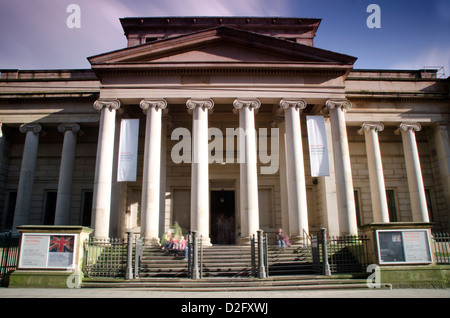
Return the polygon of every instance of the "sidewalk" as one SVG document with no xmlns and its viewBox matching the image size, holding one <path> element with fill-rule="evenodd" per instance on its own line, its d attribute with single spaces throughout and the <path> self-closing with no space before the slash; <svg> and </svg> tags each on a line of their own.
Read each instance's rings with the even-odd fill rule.
<svg viewBox="0 0 450 318">
<path fill-rule="evenodd" d="M 450 289 L 378 289 L 331 290 L 291 291 L 229 292 L 196 292 L 182 291 L 178 292 L 148 291 L 144 289 L 116 289 L 112 288 L 104 289 L 30 289 L 0 288 L 0 298 L 105 298 L 178 298 L 196 299 L 203 298 L 240 298 L 244 299 L 253 298 L 351 298 L 450 298 Z"/>
</svg>

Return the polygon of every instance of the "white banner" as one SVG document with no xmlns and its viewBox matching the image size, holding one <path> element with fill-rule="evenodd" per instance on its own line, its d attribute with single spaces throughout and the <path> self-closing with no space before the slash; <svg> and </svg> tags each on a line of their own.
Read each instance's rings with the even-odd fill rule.
<svg viewBox="0 0 450 318">
<path fill-rule="evenodd" d="M 136 181 L 137 169 L 138 142 L 139 136 L 139 119 L 122 119 L 121 124 L 120 136 L 119 153 L 118 168 L 117 181 L 120 182 L 132 181 Z"/>
<path fill-rule="evenodd" d="M 311 172 L 311 177 L 329 176 L 329 165 L 327 143 L 325 124 L 323 116 L 306 116 L 310 158 Z"/>
</svg>

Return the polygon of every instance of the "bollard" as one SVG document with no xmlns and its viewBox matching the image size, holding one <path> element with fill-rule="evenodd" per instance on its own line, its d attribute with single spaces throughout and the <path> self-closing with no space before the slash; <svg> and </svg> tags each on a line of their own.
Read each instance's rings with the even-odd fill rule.
<svg viewBox="0 0 450 318">
<path fill-rule="evenodd" d="M 264 247 L 263 236 L 263 232 L 262 230 L 258 230 L 257 232 L 258 236 L 258 264 L 259 262 L 258 271 L 258 278 L 266 278 L 266 272 L 264 263 Z"/>
<path fill-rule="evenodd" d="M 328 262 L 327 247 L 327 239 L 326 228 L 321 228 L 322 243 L 323 261 L 323 275 L 328 276 L 332 275 L 331 274 L 330 267 Z"/>
<path fill-rule="evenodd" d="M 199 279 L 199 275 L 198 258 L 198 235 L 197 231 L 192 231 L 193 255 L 192 277 L 192 279 Z"/>
<path fill-rule="evenodd" d="M 133 279 L 133 272 L 132 255 L 133 235 L 133 230 L 132 232 L 131 230 L 127 232 L 127 264 L 125 276 L 125 279 L 130 280 L 128 279 Z"/>
</svg>

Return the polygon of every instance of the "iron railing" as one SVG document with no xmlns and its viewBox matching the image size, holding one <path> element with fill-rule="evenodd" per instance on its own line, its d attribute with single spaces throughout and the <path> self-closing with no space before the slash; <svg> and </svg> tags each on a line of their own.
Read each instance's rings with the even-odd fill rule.
<svg viewBox="0 0 450 318">
<path fill-rule="evenodd" d="M 369 238 L 364 235 L 343 235 L 339 236 L 335 236 L 329 237 L 327 246 L 329 263 L 331 273 L 342 273 L 361 272 L 365 272 L 367 267 L 369 264 L 369 257 L 368 253 L 369 247 Z"/>
<path fill-rule="evenodd" d="M 118 238 L 112 238 L 101 240 L 92 238 L 84 242 L 84 255 L 83 272 L 85 277 L 124 277 L 127 263 L 127 244 L 125 240 Z"/>
<path fill-rule="evenodd" d="M 364 235 L 357 235 L 327 236 L 324 228 L 320 233 L 312 234 L 308 237 L 311 254 L 313 261 L 313 267 L 315 272 L 322 275 L 326 275 L 344 273 L 365 272 L 369 262 L 369 238 Z"/>
<path fill-rule="evenodd" d="M 6 232 L 8 233 L 1 233 L 0 236 L 0 286 L 3 287 L 7 286 L 8 275 L 17 268 L 18 260 L 19 256 L 20 234 L 18 233 Z"/>
<path fill-rule="evenodd" d="M 435 259 L 437 264 L 450 264 L 450 237 L 449 233 L 439 233 L 437 232 L 432 234 L 432 239 L 434 247 L 434 253 Z"/>
</svg>

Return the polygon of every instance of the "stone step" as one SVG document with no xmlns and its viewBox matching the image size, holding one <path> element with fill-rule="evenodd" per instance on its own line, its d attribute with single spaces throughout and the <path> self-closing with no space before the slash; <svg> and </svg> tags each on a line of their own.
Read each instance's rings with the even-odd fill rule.
<svg viewBox="0 0 450 318">
<path fill-rule="evenodd" d="M 233 277 L 252 276 L 251 251 L 250 246 L 228 246 L 215 245 L 202 248 L 202 256 L 201 269 L 203 277 L 220 277 L 224 276 Z M 141 273 L 141 277 L 180 277 L 187 276 L 187 263 L 184 259 L 184 251 L 172 252 L 166 252 L 162 251 L 158 248 L 145 248 L 143 255 Z M 307 274 L 313 273 L 311 258 L 308 251 L 297 246 L 293 246 L 283 250 L 273 247 L 269 247 L 268 254 L 269 274 L 274 275 Z"/>
<path fill-rule="evenodd" d="M 179 278 L 143 278 L 135 280 L 122 280 L 122 281 L 103 279 L 94 279 L 84 280 L 82 284 L 82 288 L 143 288 L 147 290 L 172 291 L 252 291 L 275 290 L 294 290 L 319 289 L 368 288 L 365 278 L 355 278 L 351 276 L 344 276 L 340 275 L 335 277 L 316 276 L 306 275 L 304 276 L 294 276 L 270 277 L 265 279 L 247 278 L 205 278 L 200 280 L 196 280 Z M 381 288 L 391 288 L 390 284 L 384 284 Z"/>
</svg>

